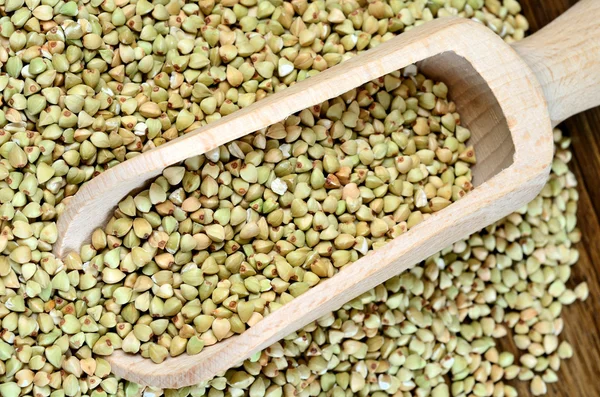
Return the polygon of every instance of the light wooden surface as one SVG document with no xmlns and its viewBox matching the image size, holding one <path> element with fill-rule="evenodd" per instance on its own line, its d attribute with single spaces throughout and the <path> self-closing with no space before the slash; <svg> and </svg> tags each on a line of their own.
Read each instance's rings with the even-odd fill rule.
<svg viewBox="0 0 600 397">
<path fill-rule="evenodd" d="M 580 197 L 578 208 L 578 226 L 582 232 L 582 241 L 577 247 L 580 253 L 580 259 L 572 268 L 572 272 L 568 287 L 573 288 L 582 281 L 587 281 L 590 291 L 589 298 L 584 302 L 577 302 L 566 308 L 561 313 L 565 326 L 560 338 L 570 342 L 574 349 L 574 356 L 562 364 L 558 374 L 559 382 L 548 385 L 548 397 L 600 397 L 600 317 L 596 313 L 600 312 L 600 185 L 600 107 L 569 118 L 558 127 L 572 138 L 573 161 L 569 165 L 576 175 Z M 519 0 L 531 27 L 532 34 L 548 24 L 577 2 L 577 0 Z M 521 397 L 531 396 L 527 383 L 515 381 L 511 383 L 518 391 Z M 501 347 L 517 353 L 517 349 L 510 342 L 510 338 L 503 338 Z M 586 39 L 591 39 L 591 35 L 585 35 Z"/>
<path fill-rule="evenodd" d="M 266 318 L 240 336 L 234 337 L 207 348 L 197 356 L 180 356 L 155 365 L 140 357 L 117 352 L 109 357 L 115 375 L 141 383 L 162 387 L 179 387 L 196 383 L 225 370 L 281 338 L 323 315 L 338 308 L 344 303 L 458 240 L 505 216 L 534 198 L 545 183 L 552 156 L 551 123 L 541 87 L 532 71 L 518 55 L 490 30 L 472 21 L 452 19 L 434 21 L 400 36 L 370 52 L 286 90 L 255 105 L 264 113 L 238 112 L 246 132 L 282 118 L 295 111 L 338 95 L 365 82 L 407 65 L 424 60 L 421 65 L 429 75 L 444 77 L 464 122 L 472 130 L 472 139 L 480 161 L 473 171 L 477 188 L 462 199 L 434 215 L 407 233 L 345 268 L 331 279 L 325 281 Z M 182 150 L 174 153 L 175 142 L 156 159 L 166 163 L 175 158 L 181 159 L 232 138 L 232 131 L 223 132 L 223 122 L 181 142 L 187 142 Z M 107 173 L 103 183 L 113 177 L 120 191 L 131 187 L 128 181 Z M 138 184 L 148 177 L 146 173 L 135 180 Z M 129 172 L 135 172 L 143 163 L 139 161 Z M 125 162 L 120 168 L 126 170 L 128 166 Z M 98 188 L 111 189 L 110 184 Z"/>
<path fill-rule="evenodd" d="M 539 32 L 523 40 L 514 44 L 514 48 L 533 70 L 543 88 L 545 95 L 549 100 L 548 104 L 550 116 L 554 126 L 571 116 L 598 105 L 600 97 L 599 91 L 600 83 L 600 0 L 581 0 L 577 5 L 559 18 L 555 20 Z"/>
</svg>

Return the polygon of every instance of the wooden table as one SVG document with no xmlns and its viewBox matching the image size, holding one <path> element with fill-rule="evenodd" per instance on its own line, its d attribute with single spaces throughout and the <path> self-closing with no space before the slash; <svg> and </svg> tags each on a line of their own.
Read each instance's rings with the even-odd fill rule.
<svg viewBox="0 0 600 397">
<path fill-rule="evenodd" d="M 574 265 L 570 287 L 572 288 L 582 281 L 587 281 L 590 289 L 590 296 L 586 302 L 577 302 L 562 311 L 565 324 L 565 328 L 561 337 L 569 341 L 574 346 L 574 357 L 563 364 L 559 372 L 559 382 L 549 386 L 547 396 L 584 397 L 596 397 L 600 395 L 600 216 L 600 108 L 596 108 L 568 120 L 559 126 L 563 132 L 573 137 L 572 150 L 575 157 L 570 166 L 577 176 L 580 195 L 578 218 L 578 226 L 582 231 L 582 241 L 578 246 L 580 253 L 580 261 Z M 524 14 L 530 22 L 532 33 L 541 28 L 567 10 L 577 0 L 520 0 Z M 530 396 L 528 385 L 522 382 L 512 384 L 517 387 L 520 396 Z"/>
</svg>

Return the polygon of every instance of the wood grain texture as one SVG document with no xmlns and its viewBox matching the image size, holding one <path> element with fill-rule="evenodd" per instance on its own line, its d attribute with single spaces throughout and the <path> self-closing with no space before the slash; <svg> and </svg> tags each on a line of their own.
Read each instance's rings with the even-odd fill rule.
<svg viewBox="0 0 600 397">
<path fill-rule="evenodd" d="M 561 312 L 566 326 L 561 337 L 571 342 L 574 347 L 574 357 L 563 363 L 559 372 L 559 382 L 548 387 L 548 397 L 600 397 L 600 318 L 597 314 L 600 309 L 600 182 L 600 107 L 570 118 L 558 127 L 573 138 L 572 150 L 575 158 L 570 165 L 578 178 L 580 196 L 578 218 L 578 226 L 582 231 L 582 241 L 578 246 L 580 253 L 579 262 L 572 267 L 572 276 L 568 287 L 572 288 L 582 281 L 587 281 L 590 289 L 589 299 L 585 302 L 577 302 Z M 576 0 L 520 0 L 524 14 L 530 22 L 531 33 L 535 32 L 548 24 L 577 2 Z M 531 396 L 529 390 L 525 382 L 513 382 L 520 396 Z"/>
<path fill-rule="evenodd" d="M 596 106 L 600 105 L 600 95 L 597 90 L 600 85 L 600 24 L 598 20 L 600 13 L 600 0 L 581 0 L 578 4 L 537 33 L 513 45 L 516 50 L 534 71 L 543 89 L 548 102 L 549 113 L 554 126 L 573 115 Z"/>
<path fill-rule="evenodd" d="M 159 365 L 154 365 L 139 356 L 126 355 L 119 351 L 109 357 L 114 374 L 140 383 L 163 387 L 180 387 L 208 379 L 330 311 L 337 309 L 345 302 L 388 279 L 450 244 L 507 215 L 535 197 L 545 183 L 552 154 L 551 125 L 542 89 L 532 71 L 516 53 L 488 29 L 472 21 L 447 19 L 432 22 L 392 40 L 374 51 L 349 61 L 343 65 L 284 91 L 272 101 L 264 100 L 263 115 L 245 116 L 244 122 L 259 123 L 277 121 L 300 108 L 313 105 L 372 79 L 405 66 L 435 56 L 435 60 L 422 62 L 422 67 L 433 76 L 444 76 L 451 94 L 456 87 L 459 95 L 455 98 L 464 123 L 471 129 L 476 151 L 484 154 L 473 171 L 478 187 L 459 201 L 446 208 L 380 249 L 347 266 L 333 278 L 325 281 L 264 319 L 241 335 L 205 349 L 200 355 L 171 358 Z M 203 143 L 201 135 L 188 139 L 204 148 L 227 138 L 216 134 Z M 278 115 L 267 114 L 274 111 L 271 103 L 276 103 Z M 128 180 L 120 179 L 116 183 L 127 185 Z M 289 100 L 300 101 L 304 105 L 292 104 Z M 184 153 L 168 154 L 185 158 Z M 164 154 L 162 161 L 171 159 Z"/>
</svg>

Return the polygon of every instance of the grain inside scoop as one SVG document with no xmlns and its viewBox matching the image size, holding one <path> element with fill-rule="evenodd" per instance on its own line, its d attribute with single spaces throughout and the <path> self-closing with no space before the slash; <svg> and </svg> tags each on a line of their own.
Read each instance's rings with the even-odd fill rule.
<svg viewBox="0 0 600 397">
<path fill-rule="evenodd" d="M 210 378 L 402 271 L 458 240 L 505 216 L 533 199 L 546 182 L 552 156 L 552 127 L 569 116 L 600 104 L 597 87 L 600 82 L 600 41 L 588 39 L 600 35 L 600 3 L 593 0 L 583 0 L 562 17 L 537 34 L 511 47 L 486 28 L 474 22 L 451 18 L 437 20 L 403 34 L 371 50 L 198 130 L 131 159 L 103 173 L 88 183 L 68 202 L 66 210 L 59 219 L 59 240 L 55 246 L 55 254 L 62 255 L 80 248 L 95 228 L 105 223 L 118 202 L 131 191 L 140 187 L 167 167 L 278 122 L 296 112 L 342 94 L 355 87 L 411 64 L 417 64 L 426 75 L 446 83 L 464 123 L 473 132 L 470 142 L 475 148 L 479 162 L 473 169 L 475 189 L 461 200 L 447 207 L 380 249 L 347 266 L 334 277 L 319 284 L 240 335 L 210 346 L 195 356 L 181 355 L 156 366 L 140 356 L 116 352 L 108 358 L 116 375 L 142 384 L 172 388 L 194 384 Z"/>
</svg>

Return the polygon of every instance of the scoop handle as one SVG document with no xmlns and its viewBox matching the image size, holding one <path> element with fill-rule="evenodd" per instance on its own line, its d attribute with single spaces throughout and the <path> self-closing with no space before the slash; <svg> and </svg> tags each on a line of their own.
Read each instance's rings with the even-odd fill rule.
<svg viewBox="0 0 600 397">
<path fill-rule="evenodd" d="M 554 126 L 571 116 L 596 106 L 600 105 L 600 0 L 581 0 L 561 16 L 535 34 L 519 42 L 513 44 L 513 47 L 532 69 L 535 73 L 543 89 L 548 105 L 549 113 Z"/>
</svg>

